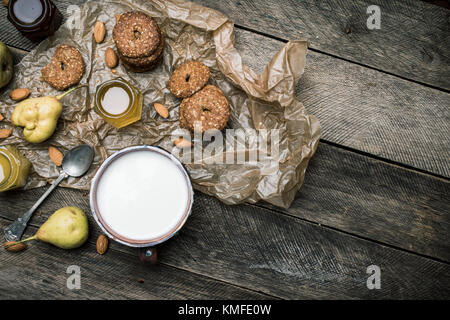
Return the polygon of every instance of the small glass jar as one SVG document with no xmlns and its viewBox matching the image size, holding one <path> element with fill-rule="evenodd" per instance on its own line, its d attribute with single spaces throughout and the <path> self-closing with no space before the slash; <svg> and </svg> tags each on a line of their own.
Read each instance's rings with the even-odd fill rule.
<svg viewBox="0 0 450 320">
<path fill-rule="evenodd" d="M 62 20 L 62 16 L 55 5 L 49 0 L 10 0 L 8 6 L 8 20 L 26 37 L 34 41 L 39 40 L 45 37 L 53 35 L 58 26 Z"/>
<path fill-rule="evenodd" d="M 95 111 L 108 122 L 108 123 L 117 128 L 121 128 L 137 121 L 141 119 L 143 106 L 143 96 L 141 92 L 121 77 L 101 83 L 96 89 L 95 102 Z"/>
<path fill-rule="evenodd" d="M 23 157 L 15 147 L 7 145 L 8 146 L 0 146 L 0 192 L 2 192 L 22 187 L 26 184 L 27 179 L 31 164 L 25 157 Z"/>
</svg>

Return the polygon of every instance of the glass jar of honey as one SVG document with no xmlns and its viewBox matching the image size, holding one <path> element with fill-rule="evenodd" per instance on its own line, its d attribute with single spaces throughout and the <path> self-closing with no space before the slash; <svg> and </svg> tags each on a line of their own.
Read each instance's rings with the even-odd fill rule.
<svg viewBox="0 0 450 320">
<path fill-rule="evenodd" d="M 23 157 L 15 147 L 7 145 L 8 146 L 0 146 L 0 192 L 11 190 L 16 188 L 23 187 L 26 183 L 31 164 L 25 157 Z"/>
<path fill-rule="evenodd" d="M 35 41 L 54 34 L 54 32 L 62 20 L 62 16 L 55 5 L 49 0 L 10 0 L 8 6 L 8 20 L 21 32 L 27 37 L 32 40 Z"/>
<path fill-rule="evenodd" d="M 141 119 L 142 115 L 143 101 L 143 96 L 141 92 L 121 77 L 104 82 L 96 88 L 95 103 L 95 111 L 108 122 L 108 123 L 117 128 L 121 128 L 137 121 Z"/>
</svg>

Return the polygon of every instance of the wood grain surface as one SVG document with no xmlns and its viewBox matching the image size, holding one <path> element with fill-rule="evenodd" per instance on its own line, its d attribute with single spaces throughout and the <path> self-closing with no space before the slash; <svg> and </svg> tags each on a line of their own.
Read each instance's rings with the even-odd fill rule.
<svg viewBox="0 0 450 320">
<path fill-rule="evenodd" d="M 375 1 L 367 0 L 348 1 L 344 0 L 299 1 L 293 0 L 275 0 L 242 1 L 228 0 L 219 1 L 203 0 L 195 0 L 195 2 L 221 11 L 237 24 L 251 30 L 286 40 L 293 40 L 301 38 L 307 38 L 312 49 L 395 75 L 448 90 L 450 90 L 450 29 L 449 10 L 419 1 L 411 0 L 379 0 Z M 378 5 L 381 12 L 381 25 L 379 30 L 368 30 L 367 25 L 367 8 L 371 5 Z"/>
<path fill-rule="evenodd" d="M 316 155 L 310 162 L 304 184 L 290 208 L 285 210 L 261 203 L 257 205 L 263 206 L 332 228 L 341 230 L 361 237 L 378 241 L 391 246 L 418 253 L 448 262 L 450 262 L 450 183 L 443 179 L 439 179 L 353 153 L 325 144 L 320 144 Z"/>
<path fill-rule="evenodd" d="M 305 72 L 296 89 L 296 93 L 310 113 L 316 115 L 320 121 L 324 140 L 409 166 L 448 178 L 450 177 L 450 115 L 448 111 L 450 104 L 450 94 L 373 70 L 317 52 L 309 51 Z M 245 62 L 259 73 L 270 60 L 284 43 L 245 30 L 236 29 L 236 44 L 242 55 Z M 0 35 L 0 39 L 16 47 L 31 49 L 35 45 L 26 41 L 4 18 L 0 25 L 7 32 Z M 67 1 L 58 2 L 61 12 L 67 12 Z"/>
<path fill-rule="evenodd" d="M 450 298 L 450 265 L 391 248 L 328 228 L 269 210 L 248 205 L 228 206 L 213 198 L 196 192 L 193 212 L 178 236 L 173 238 L 159 247 L 159 257 L 162 264 L 198 274 L 275 297 L 289 299 L 317 299 L 321 298 L 346 299 L 368 298 L 375 299 L 407 299 L 430 298 L 437 299 Z M 41 207 L 30 222 L 35 227 L 41 225 L 54 210 L 67 205 L 75 205 L 90 213 L 89 198 L 84 192 L 59 188 Z M 24 193 L 19 191 L 1 195 L 0 201 L 9 211 L 0 211 L 0 217 L 12 221 L 35 201 L 44 190 L 38 189 Z M 367 267 L 374 264 L 382 268 L 383 290 L 367 290 Z M 134 255 L 137 263 L 137 250 L 113 242 L 110 249 Z M 95 241 L 100 232 L 92 216 L 88 214 L 91 232 L 90 242 Z M 58 250 L 53 250 L 53 255 L 63 254 Z M 31 248 L 22 255 L 34 253 Z M 47 244 L 37 243 L 32 246 L 45 246 Z M 80 249 L 82 255 L 86 250 Z M 2 256 L 10 253 L 2 252 Z"/>
<path fill-rule="evenodd" d="M 334 143 L 446 177 L 450 177 L 450 94 L 357 65 L 316 52 L 308 51 L 305 71 L 296 88 L 296 94 L 309 112 L 319 118 L 322 129 L 322 139 Z M 236 29 L 236 43 L 245 63 L 259 73 L 282 45 L 282 42 L 242 30 Z"/>
<path fill-rule="evenodd" d="M 237 23 L 236 44 L 246 63 L 260 73 L 285 40 L 309 36 L 310 46 L 306 70 L 295 91 L 309 111 L 320 119 L 323 132 L 322 142 L 308 169 L 304 184 L 290 209 L 284 210 L 266 204 L 227 206 L 215 199 L 197 192 L 192 216 L 178 236 L 159 247 L 160 265 L 151 268 L 139 264 L 136 250 L 113 242 L 105 256 L 95 253 L 95 242 L 100 231 L 89 213 L 91 234 L 88 243 L 81 248 L 68 252 L 43 243 L 32 243 L 27 251 L 15 255 L 0 249 L 0 298 L 165 299 L 264 299 L 268 298 L 387 299 L 450 299 L 450 153 L 449 76 L 448 11 L 414 1 L 377 1 L 382 9 L 382 30 L 364 30 L 368 2 L 294 1 L 224 1 L 196 0 L 196 2 L 221 10 Z M 54 210 L 66 205 L 75 205 L 90 213 L 89 197 L 87 192 L 59 188 L 37 211 L 27 232 L 32 234 Z M 45 190 L 41 188 L 24 192 L 16 191 L 0 194 L 0 228 L 9 223 L 28 210 Z M 6 21 L 4 8 L 0 7 L 0 40 L 13 47 L 16 62 L 36 45 L 23 37 Z M 67 290 L 65 269 L 71 264 L 82 266 L 82 290 Z M 382 290 L 367 290 L 367 267 L 374 264 L 381 267 Z M 64 15 L 71 4 L 82 4 L 84 0 L 54 1 Z"/>
<path fill-rule="evenodd" d="M 91 236 L 89 242 L 80 248 L 68 251 L 60 249 L 44 243 L 29 243 L 28 249 L 19 253 L 11 253 L 0 249 L 0 299 L 64 299 L 207 299 L 267 299 L 271 297 L 190 272 L 185 271 L 162 264 L 150 267 L 137 263 L 137 253 L 121 252 L 112 248 L 104 255 L 100 255 L 96 252 L 95 245 L 96 237 Z M 81 278 L 80 289 L 68 289 L 67 280 L 71 273 L 66 273 L 69 266 L 79 266 Z M 11 221 L 0 218 L 0 228 L 7 226 Z M 31 236 L 37 229 L 33 227 L 29 227 L 26 235 Z"/>
</svg>

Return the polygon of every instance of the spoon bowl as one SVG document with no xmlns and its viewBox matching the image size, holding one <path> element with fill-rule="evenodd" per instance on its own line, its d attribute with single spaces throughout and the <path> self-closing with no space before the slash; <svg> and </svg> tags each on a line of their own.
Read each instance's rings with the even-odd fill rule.
<svg viewBox="0 0 450 320">
<path fill-rule="evenodd" d="M 74 148 L 67 152 L 63 159 L 62 164 L 63 171 L 68 175 L 74 177 L 78 177 L 82 176 L 87 172 L 91 165 L 93 161 L 94 155 L 94 151 L 92 147 L 88 145 L 81 145 Z"/>
<path fill-rule="evenodd" d="M 4 234 L 6 241 L 18 241 L 22 236 L 29 220 L 36 209 L 59 184 L 63 180 L 70 176 L 75 177 L 81 177 L 89 170 L 94 158 L 94 149 L 88 145 L 80 145 L 70 150 L 64 157 L 62 163 L 62 168 L 63 170 L 59 176 L 35 204 L 21 217 L 4 229 Z"/>
</svg>

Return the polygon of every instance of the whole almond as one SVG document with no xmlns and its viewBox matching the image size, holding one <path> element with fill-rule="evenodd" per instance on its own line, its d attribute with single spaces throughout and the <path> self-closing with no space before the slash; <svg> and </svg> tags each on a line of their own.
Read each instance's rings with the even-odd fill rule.
<svg viewBox="0 0 450 320">
<path fill-rule="evenodd" d="M 0 129 L 0 139 L 4 139 L 9 137 L 12 133 L 13 129 L 9 128 L 11 129 Z"/>
<path fill-rule="evenodd" d="M 0 120 L 1 122 L 4 118 L 2 114 L 0 112 Z"/>
<path fill-rule="evenodd" d="M 50 146 L 48 150 L 49 156 L 52 162 L 57 166 L 61 166 L 62 164 L 63 156 L 64 158 L 63 153 L 56 148 L 52 146 Z"/>
<path fill-rule="evenodd" d="M 174 143 L 178 148 L 185 148 L 190 147 L 192 146 L 192 142 L 188 140 L 181 138 L 179 138 L 175 140 Z"/>
<path fill-rule="evenodd" d="M 96 245 L 96 249 L 99 254 L 102 255 L 107 252 L 108 246 L 108 242 L 109 244 L 108 238 L 104 235 L 103 234 L 98 237 Z"/>
<path fill-rule="evenodd" d="M 30 95 L 30 90 L 26 88 L 19 88 L 10 92 L 10 98 L 13 100 L 18 101 L 22 100 L 26 98 Z"/>
<path fill-rule="evenodd" d="M 158 114 L 164 118 L 167 118 L 169 115 L 168 109 L 163 105 L 159 103 L 154 103 L 154 107 Z"/>
<path fill-rule="evenodd" d="M 105 24 L 101 21 L 97 21 L 94 27 L 94 36 L 96 43 L 100 43 L 103 42 L 104 38 L 105 38 L 106 30 Z"/>
<path fill-rule="evenodd" d="M 111 48 L 107 48 L 105 52 L 105 61 L 107 66 L 112 69 L 116 67 L 118 63 L 118 59 L 116 54 L 114 50 Z"/>
<path fill-rule="evenodd" d="M 13 241 L 8 241 L 10 242 L 5 242 L 4 245 L 5 249 L 10 252 L 19 252 L 24 250 L 27 248 L 26 244 L 22 243 L 13 244 L 17 242 Z"/>
</svg>

